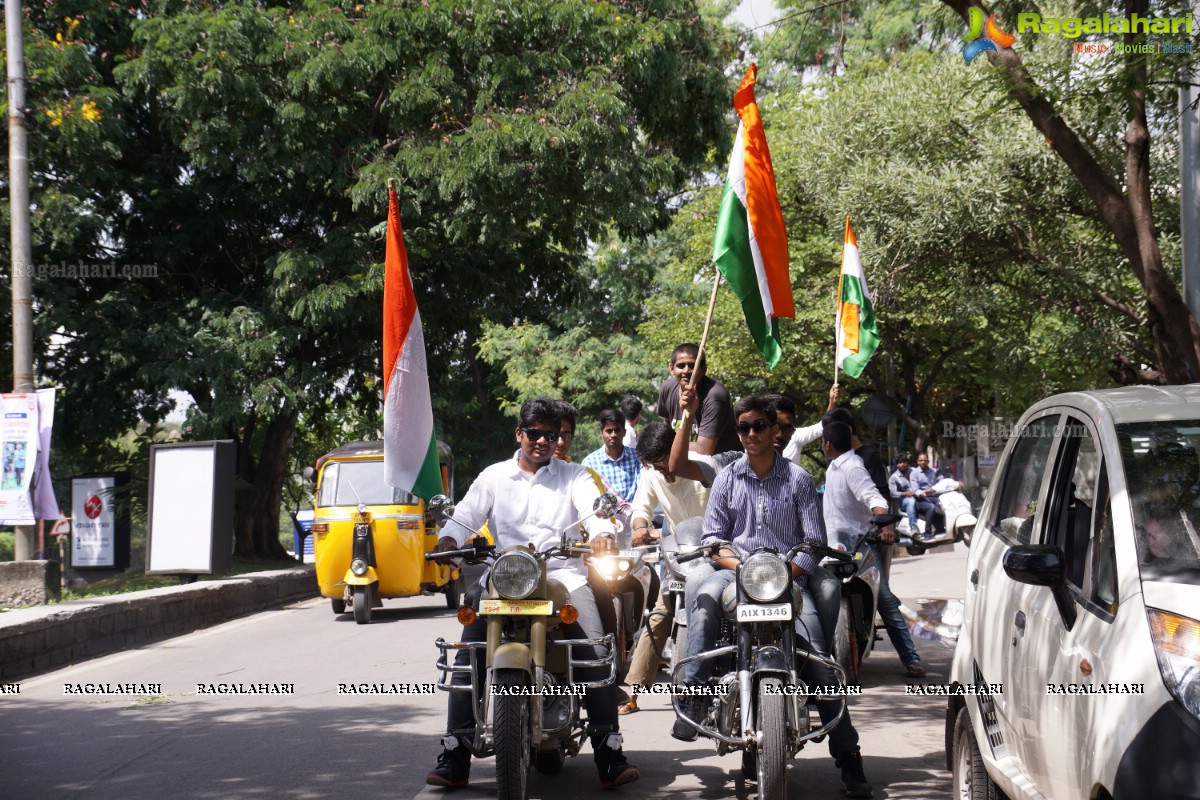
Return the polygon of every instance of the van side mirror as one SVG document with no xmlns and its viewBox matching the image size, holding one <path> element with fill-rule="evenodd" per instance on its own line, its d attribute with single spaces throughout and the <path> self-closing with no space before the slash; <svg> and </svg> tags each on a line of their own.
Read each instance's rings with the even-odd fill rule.
<svg viewBox="0 0 1200 800">
<path fill-rule="evenodd" d="M 306 466 L 302 472 L 302 476 L 305 481 L 311 482 L 314 480 L 315 472 L 312 466 Z"/>
<path fill-rule="evenodd" d="M 1010 547 L 1003 557 L 1003 567 L 1006 574 L 1013 580 L 1027 585 L 1048 587 L 1051 592 L 1067 630 L 1072 629 L 1077 617 L 1075 605 L 1067 589 L 1065 560 L 1062 551 L 1055 545 L 1024 544 Z"/>
</svg>

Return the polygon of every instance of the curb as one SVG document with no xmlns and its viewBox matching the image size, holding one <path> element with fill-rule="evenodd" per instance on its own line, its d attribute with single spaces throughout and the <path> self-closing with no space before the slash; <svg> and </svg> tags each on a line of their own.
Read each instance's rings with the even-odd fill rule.
<svg viewBox="0 0 1200 800">
<path fill-rule="evenodd" d="M 238 577 L 10 611 L 0 614 L 0 682 L 26 677 L 85 660 L 192 632 L 243 616 L 319 595 L 314 567 L 310 566 L 247 574 Z"/>
</svg>

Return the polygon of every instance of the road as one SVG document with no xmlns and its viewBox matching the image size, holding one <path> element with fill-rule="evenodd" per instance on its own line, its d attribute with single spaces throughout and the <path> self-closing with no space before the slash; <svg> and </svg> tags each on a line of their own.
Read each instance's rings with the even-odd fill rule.
<svg viewBox="0 0 1200 800">
<path fill-rule="evenodd" d="M 339 695 L 339 683 L 428 684 L 434 680 L 432 640 L 458 631 L 439 597 L 387 602 L 370 626 L 356 626 L 348 615 L 334 617 L 326 601 L 310 601 L 19 682 L 20 694 L 0 694 L 0 799 L 9 800 L 133 800 L 162 797 L 231 800 L 266 798 L 439 798 L 445 792 L 423 786 L 423 775 L 434 763 L 444 722 L 445 695 Z M 864 694 L 852 704 L 869 779 L 876 785 L 875 797 L 928 799 L 950 796 L 950 780 L 944 768 L 941 698 L 908 696 L 899 661 L 885 637 L 863 667 Z M 708 742 L 678 743 L 667 735 L 672 721 L 666 697 L 649 697 L 640 713 L 623 718 L 627 755 L 642 771 L 641 781 L 619 790 L 622 795 L 704 800 L 720 797 L 754 798 L 755 786 L 741 779 L 737 754 L 717 758 Z M 920 604 L 922 598 L 961 598 L 966 551 L 960 546 L 894 562 L 892 584 L 909 608 L 938 611 L 945 603 Z M 789 795 L 814 800 L 840 798 L 838 774 L 823 742 L 802 751 L 789 773 Z M 614 793 L 600 790 L 587 747 L 559 776 L 532 778 L 531 797 L 612 798 Z M 199 688 L 217 684 L 294 685 L 294 695 L 202 695 Z M 945 642 L 917 639 L 933 683 L 944 683 L 951 650 Z M 471 788 L 452 794 L 454 800 L 495 797 L 492 760 L 475 762 Z M 66 692 L 96 684 L 162 684 L 152 696 L 99 696 Z"/>
</svg>

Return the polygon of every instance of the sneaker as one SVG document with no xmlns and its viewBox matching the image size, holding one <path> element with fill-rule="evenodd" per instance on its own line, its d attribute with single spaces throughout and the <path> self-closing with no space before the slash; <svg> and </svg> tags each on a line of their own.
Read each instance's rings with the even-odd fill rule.
<svg viewBox="0 0 1200 800">
<path fill-rule="evenodd" d="M 856 749 L 850 753 L 837 757 L 836 762 L 841 771 L 841 788 L 844 795 L 851 798 L 871 798 L 873 794 L 873 786 L 866 780 L 863 769 L 863 763 L 860 751 Z"/>
<path fill-rule="evenodd" d="M 456 736 L 448 735 L 442 739 L 443 751 L 439 756 L 437 767 L 426 775 L 426 785 L 439 786 L 450 788 L 460 788 L 468 786 L 470 768 L 471 752 Z"/>
<path fill-rule="evenodd" d="M 622 738 L 619 732 L 614 731 L 593 738 L 594 759 L 597 767 L 602 788 L 610 789 L 639 780 L 640 772 L 636 767 L 628 763 L 622 751 Z"/>
</svg>

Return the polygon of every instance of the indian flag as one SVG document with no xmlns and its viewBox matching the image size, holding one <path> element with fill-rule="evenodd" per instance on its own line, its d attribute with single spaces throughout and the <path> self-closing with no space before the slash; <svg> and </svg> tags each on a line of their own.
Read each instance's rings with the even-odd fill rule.
<svg viewBox="0 0 1200 800">
<path fill-rule="evenodd" d="M 795 318 L 795 313 L 788 267 L 789 261 L 787 240 L 783 217 L 778 199 L 773 168 L 761 119 L 754 94 L 757 67 L 752 64 L 734 96 L 734 106 L 740 119 L 723 194 L 714 240 L 713 259 L 739 299 L 750 331 L 758 348 L 771 369 L 780 361 L 781 350 L 776 319 L 782 317 Z"/>
<path fill-rule="evenodd" d="M 871 303 L 870 291 L 864 274 L 855 236 L 847 216 L 836 320 L 837 366 L 851 377 L 859 377 L 871 356 L 878 347 L 880 339 Z"/>
<path fill-rule="evenodd" d="M 390 484 L 427 500 L 442 491 L 442 485 L 434 432 L 423 331 L 410 274 L 400 222 L 398 199 L 394 190 L 389 189 L 389 206 L 386 243 L 383 326 L 384 430 L 384 460 L 385 480 Z"/>
</svg>

